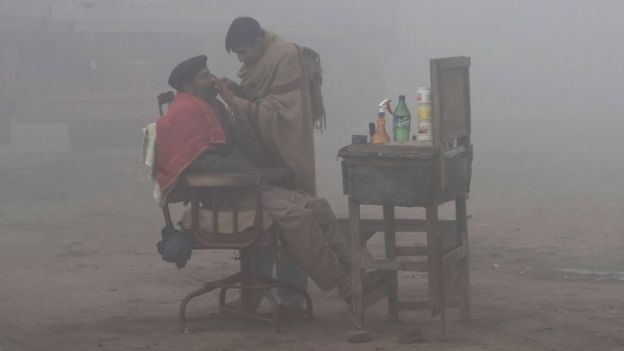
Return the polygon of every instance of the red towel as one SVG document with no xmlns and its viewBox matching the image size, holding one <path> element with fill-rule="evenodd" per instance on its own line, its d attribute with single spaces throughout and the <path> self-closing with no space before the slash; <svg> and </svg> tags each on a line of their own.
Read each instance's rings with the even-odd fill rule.
<svg viewBox="0 0 624 351">
<path fill-rule="evenodd" d="M 215 109 L 206 101 L 192 94 L 180 92 L 176 94 L 174 101 L 165 116 L 161 117 L 156 124 L 156 163 L 155 178 L 164 194 L 181 173 L 204 151 L 214 149 L 226 142 L 225 133 L 216 115 Z"/>
</svg>

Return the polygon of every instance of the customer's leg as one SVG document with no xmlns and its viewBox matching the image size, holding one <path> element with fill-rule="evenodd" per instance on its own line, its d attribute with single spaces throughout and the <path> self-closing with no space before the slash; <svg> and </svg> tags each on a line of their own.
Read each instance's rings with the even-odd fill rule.
<svg viewBox="0 0 624 351">
<path fill-rule="evenodd" d="M 283 250 L 279 250 L 279 254 L 276 263 L 276 275 L 278 279 L 302 291 L 307 291 L 307 285 L 308 277 L 302 267 Z M 278 294 L 281 304 L 293 309 L 302 309 L 305 298 L 304 296 L 290 289 L 280 288 L 278 290 Z"/>
<path fill-rule="evenodd" d="M 251 272 L 260 276 L 271 278 L 273 277 L 273 268 L 277 257 L 276 246 L 273 244 L 269 246 L 264 246 L 256 245 L 250 249 L 250 268 Z M 252 306 L 256 309 L 259 307 L 263 298 L 263 293 L 262 289 L 253 289 L 251 292 L 251 298 Z"/>
</svg>

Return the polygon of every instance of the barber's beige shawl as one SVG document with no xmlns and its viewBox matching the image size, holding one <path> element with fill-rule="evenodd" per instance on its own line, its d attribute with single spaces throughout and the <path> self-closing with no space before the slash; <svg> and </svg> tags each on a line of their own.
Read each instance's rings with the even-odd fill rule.
<svg viewBox="0 0 624 351">
<path fill-rule="evenodd" d="M 241 79 L 240 86 L 245 98 L 235 98 L 232 108 L 235 116 L 237 140 L 243 150 L 251 159 L 261 166 L 278 165 L 285 165 L 295 174 L 295 188 L 311 195 L 316 195 L 315 172 L 315 162 L 313 132 L 314 127 L 325 128 L 325 113 L 320 88 L 321 82 L 321 70 L 319 55 L 312 50 L 285 41 L 273 33 L 266 32 L 261 57 L 251 64 L 244 64 L 238 74 Z"/>
</svg>

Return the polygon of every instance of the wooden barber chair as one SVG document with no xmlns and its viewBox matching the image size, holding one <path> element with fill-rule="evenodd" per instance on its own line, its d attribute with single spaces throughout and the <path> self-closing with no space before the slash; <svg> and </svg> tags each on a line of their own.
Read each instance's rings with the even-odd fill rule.
<svg viewBox="0 0 624 351">
<path fill-rule="evenodd" d="M 272 291 L 276 288 L 287 288 L 303 295 L 306 300 L 306 317 L 312 320 L 313 312 L 311 297 L 305 292 L 276 279 L 259 276 L 253 273 L 250 266 L 250 253 L 255 245 L 275 245 L 277 233 L 273 225 L 267 229 L 263 222 L 263 212 L 261 192 L 261 183 L 265 179 L 274 183 L 288 182 L 291 176 L 287 169 L 264 169 L 261 174 L 229 173 L 204 173 L 183 175 L 174 189 L 167 197 L 163 210 L 166 226 L 173 226 L 169 204 L 183 204 L 190 203 L 190 228 L 182 229 L 192 240 L 192 250 L 237 250 L 240 263 L 240 270 L 230 276 L 206 283 L 200 288 L 189 293 L 182 301 L 179 308 L 179 332 L 187 332 L 186 306 L 191 299 L 219 289 L 219 312 L 229 313 L 244 317 L 272 322 L 275 332 L 279 331 L 280 325 L 279 306 Z M 269 317 L 257 314 L 251 304 L 251 289 L 260 289 L 270 303 L 272 312 Z M 239 307 L 226 304 L 226 292 L 231 289 L 241 290 L 241 303 Z M 253 225 L 247 228 L 239 228 L 239 218 L 246 211 L 253 211 L 255 215 Z M 167 106 L 173 101 L 174 95 L 172 91 L 158 95 L 159 110 L 163 115 L 163 106 Z M 209 209 L 212 225 L 210 229 L 200 224 L 201 212 Z M 252 209 L 239 208 L 240 199 L 254 197 Z M 225 222 L 229 225 L 229 232 L 223 232 L 219 226 Z"/>
</svg>

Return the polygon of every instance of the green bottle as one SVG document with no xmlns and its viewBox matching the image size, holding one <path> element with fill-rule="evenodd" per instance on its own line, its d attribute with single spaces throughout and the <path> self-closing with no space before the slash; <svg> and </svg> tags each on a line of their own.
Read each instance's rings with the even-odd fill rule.
<svg viewBox="0 0 624 351">
<path fill-rule="evenodd" d="M 411 115 L 409 110 L 406 104 L 404 95 L 399 95 L 399 101 L 394 111 L 393 118 L 393 140 L 398 142 L 410 140 L 411 122 Z"/>
</svg>

